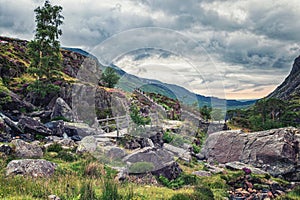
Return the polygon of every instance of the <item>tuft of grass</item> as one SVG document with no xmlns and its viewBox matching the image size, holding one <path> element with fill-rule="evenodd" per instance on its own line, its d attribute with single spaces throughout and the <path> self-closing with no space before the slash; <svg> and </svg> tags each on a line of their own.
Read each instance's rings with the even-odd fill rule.
<svg viewBox="0 0 300 200">
<path fill-rule="evenodd" d="M 84 176 L 95 178 L 99 178 L 104 174 L 105 174 L 103 165 L 99 165 L 101 164 L 97 162 L 90 162 L 92 163 L 88 163 L 85 167 L 83 175 Z"/>
</svg>

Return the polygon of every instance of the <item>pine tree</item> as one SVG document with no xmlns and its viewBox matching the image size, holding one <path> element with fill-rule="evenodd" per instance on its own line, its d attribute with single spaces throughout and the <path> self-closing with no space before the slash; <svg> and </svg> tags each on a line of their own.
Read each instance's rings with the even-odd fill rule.
<svg viewBox="0 0 300 200">
<path fill-rule="evenodd" d="M 48 0 L 46 0 L 43 7 L 37 7 L 34 11 L 36 15 L 36 31 L 34 39 L 28 45 L 28 53 L 31 58 L 31 63 L 27 71 L 36 78 L 35 86 L 34 87 L 47 84 L 51 84 L 61 76 L 61 63 L 62 57 L 60 51 L 60 43 L 58 39 L 62 32 L 59 27 L 63 22 L 63 16 L 60 14 L 62 10 L 62 6 L 52 6 Z"/>
</svg>

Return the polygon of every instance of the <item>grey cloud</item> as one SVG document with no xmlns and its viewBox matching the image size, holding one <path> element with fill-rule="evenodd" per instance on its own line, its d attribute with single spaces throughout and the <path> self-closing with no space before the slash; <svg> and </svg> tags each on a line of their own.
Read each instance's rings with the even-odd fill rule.
<svg viewBox="0 0 300 200">
<path fill-rule="evenodd" d="M 71 46 L 82 47 L 89 50 L 113 36 L 129 29 L 145 27 L 159 27 L 173 29 L 199 43 L 197 44 L 185 44 L 191 48 L 191 52 L 200 52 L 200 55 L 190 55 L 191 59 L 206 53 L 216 60 L 229 68 L 215 66 L 224 71 L 224 81 L 226 86 L 237 90 L 252 87 L 262 87 L 280 82 L 287 74 L 295 57 L 299 55 L 300 27 L 299 21 L 300 15 L 300 5 L 298 0 L 280 0 L 276 1 L 266 0 L 241 1 L 237 0 L 224 1 L 218 0 L 165 0 L 161 1 L 153 0 L 104 0 L 100 2 L 89 0 L 81 1 L 63 0 L 52 0 L 52 4 L 59 4 L 63 6 L 64 23 L 61 41 L 64 46 Z M 19 37 L 25 39 L 32 39 L 34 32 L 34 8 L 44 2 L 39 0 L 20 0 L 16 1 L 0 0 L 0 33 L 8 36 Z M 181 45 L 191 41 L 183 41 L 173 36 L 166 36 L 164 30 L 160 33 L 154 33 L 145 31 L 143 47 L 157 47 L 159 43 L 166 47 L 163 37 L 174 37 L 168 41 L 178 41 L 178 49 L 173 48 L 173 52 L 155 52 L 163 59 L 167 59 L 181 51 Z M 122 52 L 129 53 L 136 44 L 128 43 Z M 206 67 L 201 72 L 203 76 L 211 74 L 212 67 Z M 263 73 L 271 73 L 278 80 L 274 83 L 270 77 L 260 75 Z M 208 84 L 214 81 L 214 76 L 204 79 Z M 138 55 L 136 59 L 147 58 L 147 53 Z M 239 18 L 238 11 L 245 14 L 244 18 Z M 203 65 L 210 64 L 207 60 L 203 58 Z M 119 41 L 111 48 L 123 48 L 118 46 Z M 206 50 L 196 50 L 201 45 Z M 246 77 L 242 75 L 250 75 L 254 78 Z M 127 41 L 128 38 L 121 38 Z"/>
</svg>

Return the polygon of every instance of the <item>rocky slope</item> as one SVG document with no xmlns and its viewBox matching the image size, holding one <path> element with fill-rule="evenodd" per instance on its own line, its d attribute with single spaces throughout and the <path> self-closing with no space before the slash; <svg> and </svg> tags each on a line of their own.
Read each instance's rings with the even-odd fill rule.
<svg viewBox="0 0 300 200">
<path fill-rule="evenodd" d="M 287 78 L 285 79 L 283 83 L 276 88 L 269 96 L 268 94 L 269 99 L 271 97 L 278 98 L 284 100 L 290 100 L 295 97 L 300 95 L 300 56 L 295 59 L 295 60 L 291 71 Z"/>
</svg>

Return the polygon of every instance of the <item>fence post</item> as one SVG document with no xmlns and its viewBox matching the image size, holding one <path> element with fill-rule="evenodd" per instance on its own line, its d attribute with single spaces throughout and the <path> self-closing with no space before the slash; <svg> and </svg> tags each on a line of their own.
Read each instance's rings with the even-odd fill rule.
<svg viewBox="0 0 300 200">
<path fill-rule="evenodd" d="M 120 118 L 119 120 L 119 114 L 117 114 L 116 122 L 117 136 L 117 141 L 119 138 L 119 124 L 120 126 L 119 122 Z"/>
<path fill-rule="evenodd" d="M 109 116 L 107 114 L 106 121 L 106 131 L 108 134 L 109 130 L 109 126 L 108 122 Z"/>
</svg>

